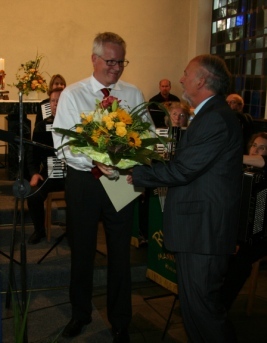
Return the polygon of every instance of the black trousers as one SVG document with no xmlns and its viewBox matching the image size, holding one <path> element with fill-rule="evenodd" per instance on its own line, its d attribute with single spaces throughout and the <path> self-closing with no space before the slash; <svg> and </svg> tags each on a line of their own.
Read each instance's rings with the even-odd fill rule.
<svg viewBox="0 0 267 343">
<path fill-rule="evenodd" d="M 226 310 L 222 302 L 221 295 L 221 289 L 228 265 L 229 256 L 225 255 L 204 255 L 188 253 L 177 253 L 176 257 L 178 284 L 178 291 L 182 316 L 184 321 L 184 324 L 190 343 L 236 343 L 237 341 L 232 325 L 228 320 Z"/>
<path fill-rule="evenodd" d="M 106 237 L 108 266 L 107 267 L 107 304 L 108 318 L 113 328 L 117 330 L 125 328 L 129 325 L 132 316 L 131 297 L 130 243 L 132 231 L 133 215 L 134 204 L 132 202 L 117 213 L 106 193 L 100 181 L 96 179 L 90 172 L 78 171 L 68 166 L 66 182 L 67 224 L 67 235 L 71 249 L 71 268 L 70 299 L 72 306 L 72 314 L 73 318 L 85 321 L 89 321 L 92 311 L 92 303 L 94 259 L 96 250 L 97 232 L 99 220 L 103 220 Z"/>
<path fill-rule="evenodd" d="M 27 199 L 27 203 L 30 215 L 36 232 L 40 232 L 45 231 L 45 218 L 44 203 L 46 199 L 49 192 L 54 191 L 59 191 L 64 190 L 65 186 L 65 179 L 48 179 L 44 184 L 42 183 L 32 190 L 32 194 Z"/>
</svg>

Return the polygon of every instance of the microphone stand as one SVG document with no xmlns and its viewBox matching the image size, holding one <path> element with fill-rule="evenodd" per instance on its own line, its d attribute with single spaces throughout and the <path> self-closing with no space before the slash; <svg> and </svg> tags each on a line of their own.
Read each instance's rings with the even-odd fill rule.
<svg viewBox="0 0 267 343">
<path fill-rule="evenodd" d="M 22 93 L 20 90 L 19 95 L 19 136 L 17 136 L 13 133 L 8 131 L 0 130 L 0 138 L 7 142 L 19 144 L 18 154 L 19 168 L 18 178 L 13 185 L 13 193 L 16 199 L 13 220 L 13 226 L 12 239 L 10 247 L 9 284 L 6 299 L 6 308 L 9 308 L 11 299 L 11 295 L 14 290 L 15 278 L 14 277 L 13 264 L 16 263 L 20 265 L 21 269 L 21 328 L 23 331 L 23 343 L 28 343 L 27 316 L 28 303 L 29 301 L 27 295 L 27 259 L 25 239 L 25 233 L 24 208 L 25 198 L 30 194 L 31 188 L 29 182 L 24 179 L 24 158 L 25 154 L 24 145 L 26 144 L 40 147 L 41 148 L 56 151 L 57 149 L 34 141 L 28 140 L 23 138 L 23 106 Z M 14 259 L 14 252 L 16 231 L 18 208 L 20 202 L 21 232 L 20 255 L 20 263 Z M 4 254 L 7 258 L 9 257 L 5 254 Z"/>
<path fill-rule="evenodd" d="M 19 123 L 20 127 L 19 144 L 19 175 L 17 180 L 13 186 L 13 191 L 16 198 L 15 207 L 13 226 L 12 243 L 10 249 L 9 281 L 9 288 L 7 294 L 6 303 L 6 307 L 9 307 L 11 294 L 14 290 L 13 289 L 13 283 L 14 279 L 13 272 L 14 239 L 15 239 L 16 225 L 16 216 L 18 209 L 18 204 L 20 201 L 21 221 L 21 233 L 20 254 L 21 276 L 21 300 L 22 304 L 21 309 L 22 325 L 24 325 L 23 338 L 23 343 L 28 343 L 27 324 L 27 266 L 27 258 L 26 253 L 25 234 L 24 211 L 24 204 L 25 198 L 30 192 L 30 186 L 28 182 L 24 180 L 24 156 L 23 133 L 23 110 L 22 93 L 20 90 L 19 95 Z"/>
</svg>

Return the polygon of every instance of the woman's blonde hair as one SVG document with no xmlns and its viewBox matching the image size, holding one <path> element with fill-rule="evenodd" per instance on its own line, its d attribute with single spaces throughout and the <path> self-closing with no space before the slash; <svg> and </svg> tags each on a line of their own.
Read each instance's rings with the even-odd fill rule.
<svg viewBox="0 0 267 343">
<path fill-rule="evenodd" d="M 50 94 L 53 88 L 53 85 L 55 81 L 57 78 L 61 79 L 61 80 L 64 85 L 65 88 L 66 86 L 66 82 L 65 78 L 61 75 L 60 74 L 56 74 L 52 76 L 50 80 L 47 92 L 47 93 L 50 97 Z"/>
<path fill-rule="evenodd" d="M 187 125 L 189 118 L 191 114 L 190 107 L 186 102 L 180 101 L 182 102 L 175 101 L 171 102 L 164 102 L 163 104 L 166 108 L 170 114 L 170 111 L 177 108 L 182 110 L 182 112 L 186 117 L 186 125 Z M 165 116 L 164 120 L 166 126 L 169 126 L 169 116 Z"/>
</svg>

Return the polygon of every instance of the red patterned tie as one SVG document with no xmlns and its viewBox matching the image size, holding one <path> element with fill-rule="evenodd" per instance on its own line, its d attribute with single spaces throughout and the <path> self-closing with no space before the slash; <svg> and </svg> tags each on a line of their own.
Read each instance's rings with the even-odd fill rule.
<svg viewBox="0 0 267 343">
<path fill-rule="evenodd" d="M 104 96 L 102 97 L 104 98 L 108 97 L 110 94 L 110 88 L 102 88 L 101 90 Z"/>
</svg>

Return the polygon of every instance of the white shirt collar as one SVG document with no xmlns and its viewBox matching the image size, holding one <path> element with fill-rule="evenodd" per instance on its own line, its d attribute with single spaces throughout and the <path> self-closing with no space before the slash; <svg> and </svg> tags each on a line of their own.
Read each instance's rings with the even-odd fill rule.
<svg viewBox="0 0 267 343">
<path fill-rule="evenodd" d="M 92 76 L 91 83 L 93 90 L 94 94 L 95 93 L 99 91 L 103 88 L 110 88 L 111 90 L 114 89 L 119 90 L 121 89 L 118 83 L 119 81 L 115 84 L 112 84 L 108 87 L 105 86 L 98 81 L 94 76 L 93 74 Z"/>
<path fill-rule="evenodd" d="M 201 109 L 205 104 L 207 101 L 213 97 L 215 96 L 213 94 L 212 96 L 208 98 L 203 101 L 195 108 L 194 112 L 195 116 Z"/>
</svg>

